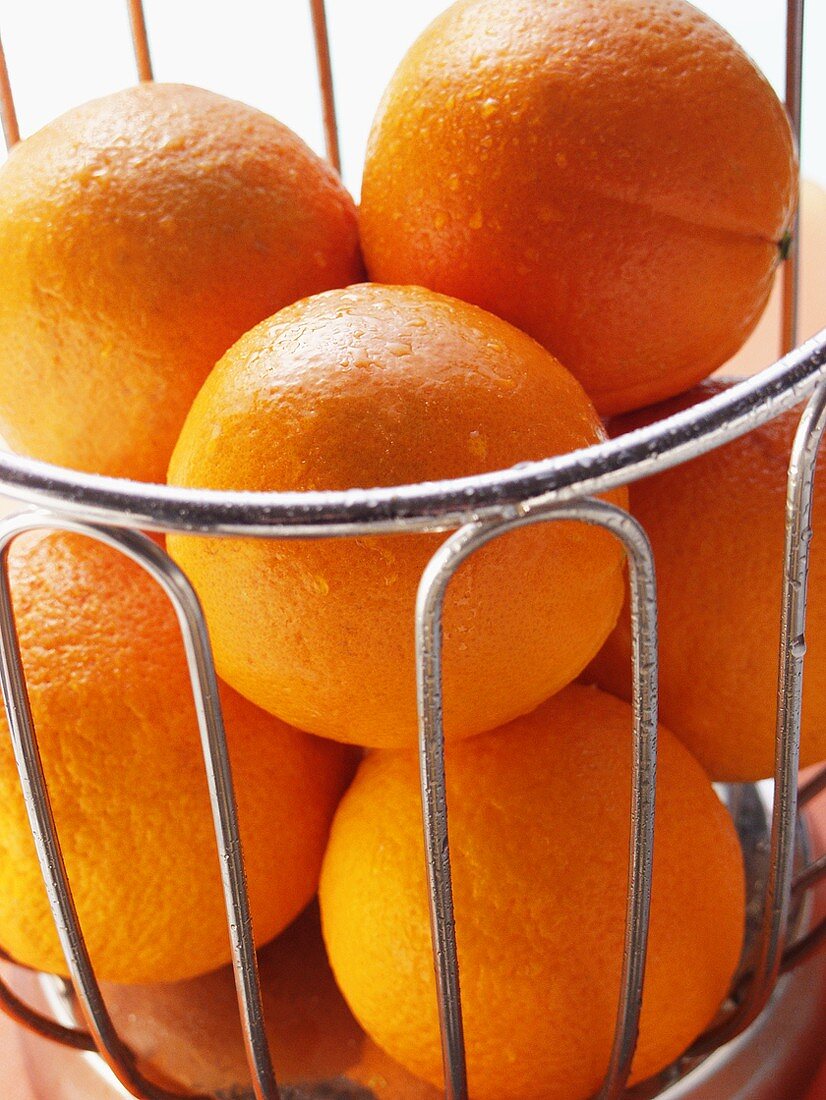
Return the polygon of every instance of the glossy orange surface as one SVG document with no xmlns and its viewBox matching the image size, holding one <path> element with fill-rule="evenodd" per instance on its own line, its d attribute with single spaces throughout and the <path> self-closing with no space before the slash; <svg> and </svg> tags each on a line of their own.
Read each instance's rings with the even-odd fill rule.
<svg viewBox="0 0 826 1100">
<path fill-rule="evenodd" d="M 366 284 L 305 299 L 251 330 L 223 357 L 195 400 L 170 464 L 170 484 L 238 490 L 307 490 L 365 488 L 478 474 L 575 449 L 604 438 L 603 426 L 578 382 L 543 347 L 511 325 L 471 305 L 419 288 Z M 194 583 L 203 602 L 220 676 L 254 702 L 309 732 L 370 746 L 414 746 L 417 734 L 413 623 L 417 586 L 427 562 L 445 536 L 408 534 L 345 539 L 261 540 L 168 536 L 167 547 Z M 460 568 L 447 593 L 445 620 L 446 736 L 467 737 L 528 711 L 573 679 L 602 643 L 616 620 L 624 591 L 623 550 L 609 533 L 581 523 L 551 523 L 511 533 L 484 547 Z M 624 489 L 608 494 L 618 504 L 627 499 Z"/>
<path fill-rule="evenodd" d="M 775 93 L 741 48 L 713 21 L 684 0 L 583 0 L 575 2 L 460 0 L 435 20 L 408 52 L 389 85 L 374 123 L 366 158 L 360 214 L 364 254 L 371 279 L 420 284 L 481 305 L 540 339 L 580 380 L 601 412 L 611 413 L 641 406 L 684 390 L 725 362 L 746 339 L 768 297 L 792 207 L 796 168 L 789 125 Z"/>
<path fill-rule="evenodd" d="M 355 207 L 336 174 L 291 131 L 260 111 L 194 87 L 166 84 L 143 84 L 75 108 L 16 146 L 0 169 L 0 330 L 4 367 L 0 377 L 0 432 L 14 450 L 79 470 L 163 482 L 168 459 L 192 399 L 214 363 L 247 328 L 304 295 L 355 281 L 361 274 Z"/>
</svg>

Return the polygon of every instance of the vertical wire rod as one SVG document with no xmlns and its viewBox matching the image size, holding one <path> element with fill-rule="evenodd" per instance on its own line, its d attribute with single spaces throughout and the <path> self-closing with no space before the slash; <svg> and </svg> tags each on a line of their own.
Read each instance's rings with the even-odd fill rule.
<svg viewBox="0 0 826 1100">
<path fill-rule="evenodd" d="M 171 602 L 179 622 L 191 680 L 214 819 L 238 997 L 255 1100 L 280 1100 L 263 1022 L 263 1010 L 232 777 L 211 651 L 200 604 L 186 577 L 163 550 L 142 533 L 90 525 L 46 512 L 29 512 L 10 517 L 0 525 L 0 644 L 0 677 L 26 805 L 57 930 L 84 1015 L 96 1045 L 117 1078 L 141 1100 L 175 1100 L 183 1094 L 167 1092 L 146 1081 L 134 1065 L 134 1058 L 118 1037 L 104 1004 L 79 924 L 49 800 L 29 704 L 16 629 L 7 566 L 9 545 L 17 535 L 32 529 L 66 530 L 90 537 L 133 559 L 160 585 Z"/>
<path fill-rule="evenodd" d="M 724 1022 L 706 1032 L 693 1049 L 701 1051 L 711 1050 L 740 1034 L 757 1018 L 768 1000 L 781 968 L 788 969 L 801 949 L 800 945 L 786 946 L 793 880 L 798 802 L 798 780 L 807 592 L 812 522 L 813 494 L 817 455 L 826 424 L 826 385 L 821 384 L 807 403 L 796 432 L 789 464 L 786 506 L 786 527 L 779 660 L 774 789 L 769 859 L 763 914 L 750 979 L 737 1008 Z M 812 943 L 812 935 L 805 937 L 806 943 Z"/>
<path fill-rule="evenodd" d="M 620 996 L 610 1063 L 599 1094 L 600 1100 L 614 1100 L 622 1094 L 637 1041 L 648 936 L 652 872 L 657 748 L 657 639 L 655 578 L 652 554 L 645 532 L 629 514 L 603 501 L 587 499 L 562 506 L 541 500 L 524 504 L 512 518 L 466 525 L 444 542 L 425 568 L 417 594 L 416 633 L 420 774 L 432 935 L 447 1100 L 467 1100 L 467 1077 L 449 851 L 448 816 L 445 779 L 442 680 L 442 617 L 447 585 L 459 566 L 477 549 L 501 535 L 531 524 L 556 520 L 580 521 L 607 528 L 625 544 L 629 558 L 634 623 L 638 631 L 634 647 L 634 742 L 628 894 Z"/>
<path fill-rule="evenodd" d="M 213 813 L 214 826 L 219 855 L 237 995 L 241 1014 L 242 1031 L 255 1100 L 279 1100 L 280 1096 L 265 1027 L 263 1005 L 234 787 L 217 681 L 208 633 L 200 603 L 188 579 L 165 552 L 144 536 L 140 536 L 154 559 L 152 574 L 166 592 L 179 618 L 189 666 Z"/>
<path fill-rule="evenodd" d="M 153 78 L 153 70 L 144 10 L 142 0 L 127 0 L 129 18 L 133 48 L 138 77 L 140 82 L 151 82 Z"/>
<path fill-rule="evenodd" d="M 322 109 L 327 159 L 336 172 L 341 173 L 341 160 L 331 58 L 325 0 L 310 0 L 319 87 Z"/>
<path fill-rule="evenodd" d="M 15 622 L 8 570 L 8 553 L 12 542 L 22 532 L 44 526 L 62 526 L 61 522 L 41 515 L 23 513 L 11 517 L 0 525 L 0 677 L 14 753 L 20 776 L 22 791 L 41 869 L 58 935 L 86 1022 L 97 1049 L 119 1081 L 141 1100 L 171 1100 L 178 1095 L 157 1088 L 144 1078 L 137 1068 L 132 1054 L 119 1038 L 104 1003 L 80 925 L 61 849 L 48 793 L 29 702 Z M 84 526 L 71 524 L 70 530 Z"/>
<path fill-rule="evenodd" d="M 803 51 L 804 37 L 804 0 L 787 0 L 785 86 L 785 103 L 798 151 L 801 147 Z M 782 314 L 780 355 L 786 354 L 797 346 L 799 323 L 800 241 L 799 194 L 791 230 L 791 243 L 782 271 Z"/>
<path fill-rule="evenodd" d="M 10 79 L 4 49 L 0 38 L 0 119 L 2 123 L 6 149 L 9 150 L 20 141 L 20 132 Z"/>
<path fill-rule="evenodd" d="M 818 453 L 826 424 L 826 385 L 820 385 L 806 406 L 796 432 L 789 464 L 786 509 L 786 527 L 779 663 L 775 779 L 769 870 L 762 926 L 755 966 L 755 974 L 744 1003 L 744 1020 L 749 1023 L 759 1014 L 770 995 L 778 974 L 788 925 L 794 862 L 804 662 L 806 649 L 805 630 L 815 476 Z"/>
<path fill-rule="evenodd" d="M 632 635 L 634 750 L 632 777 L 632 825 L 630 841 L 628 892 L 622 982 L 611 1060 L 598 1100 L 614 1100 L 622 1095 L 629 1075 L 638 1037 L 648 936 L 653 865 L 658 721 L 658 638 L 656 576 L 652 549 L 644 530 L 632 517 L 618 508 L 605 505 L 610 509 L 601 522 L 625 543 L 628 554 Z"/>
</svg>

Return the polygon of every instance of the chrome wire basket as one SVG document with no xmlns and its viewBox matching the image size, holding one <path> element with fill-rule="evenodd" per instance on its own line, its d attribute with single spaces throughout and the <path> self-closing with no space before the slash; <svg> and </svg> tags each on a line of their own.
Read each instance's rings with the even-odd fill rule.
<svg viewBox="0 0 826 1100">
<path fill-rule="evenodd" d="M 801 789 L 797 788 L 807 585 L 815 465 L 826 422 L 826 330 L 796 346 L 797 260 L 793 250 L 783 271 L 783 358 L 757 375 L 673 417 L 585 450 L 499 472 L 448 481 L 366 490 L 294 493 L 202 492 L 78 473 L 7 453 L 0 454 L 0 489 L 31 509 L 0 522 L 0 679 L 26 805 L 48 896 L 71 976 L 71 985 L 48 979 L 52 1014 L 34 1007 L 0 981 L 0 1007 L 26 1028 L 89 1057 L 97 1076 L 108 1075 L 114 1095 L 160 1100 L 197 1095 L 151 1082 L 113 1024 L 87 951 L 63 861 L 30 711 L 13 614 L 7 567 L 9 546 L 19 534 L 37 527 L 77 532 L 106 544 L 137 562 L 164 590 L 178 616 L 190 673 L 210 793 L 232 950 L 232 961 L 251 1081 L 245 1096 L 268 1100 L 293 1094 L 279 1091 L 266 1034 L 232 780 L 210 643 L 201 607 L 187 578 L 145 531 L 278 538 L 343 538 L 399 532 L 450 532 L 421 577 L 415 617 L 422 805 L 447 1100 L 464 1100 L 468 1097 L 453 908 L 443 752 L 441 673 L 442 612 L 447 586 L 460 564 L 483 545 L 517 527 L 571 519 L 608 529 L 624 544 L 628 559 L 633 631 L 634 738 L 627 908 L 622 980 L 611 1061 L 598 1098 L 608 1100 L 624 1095 L 635 1046 L 645 965 L 651 883 L 657 744 L 657 598 L 653 556 L 645 532 L 632 516 L 594 496 L 676 465 L 730 441 L 806 401 L 789 461 L 778 687 L 775 777 L 769 815 L 752 787 L 723 791 L 738 825 L 750 874 L 752 925 L 747 960 L 717 1021 L 682 1059 L 659 1077 L 632 1090 L 635 1097 L 735 1096 L 722 1084 L 691 1092 L 698 1070 L 738 1047 L 747 1029 L 759 1029 L 770 1001 L 783 994 L 781 975 L 813 956 L 826 939 L 826 920 L 812 921 L 811 888 L 826 875 L 826 855 L 810 856 L 798 811 L 826 789 L 826 768 Z M 324 1 L 311 0 L 328 159 L 338 168 L 338 141 Z M 786 103 L 799 138 L 802 79 L 803 0 L 788 0 Z M 138 77 L 152 80 L 152 67 L 141 0 L 128 0 Z M 0 45 L 0 109 L 8 147 L 20 140 L 12 93 Z"/>
</svg>

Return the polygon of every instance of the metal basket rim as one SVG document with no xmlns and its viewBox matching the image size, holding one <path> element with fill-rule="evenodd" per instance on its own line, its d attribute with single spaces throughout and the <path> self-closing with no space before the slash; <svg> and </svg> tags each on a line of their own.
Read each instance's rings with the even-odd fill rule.
<svg viewBox="0 0 826 1100">
<path fill-rule="evenodd" d="M 562 502 L 618 487 L 690 459 L 726 443 L 800 404 L 826 375 L 826 332 L 825 328 L 766 369 L 681 412 L 621 436 L 570 453 L 497 471 L 450 480 L 365 489 L 294 492 L 261 492 L 182 488 L 85 473 L 10 453 L 0 453 L 0 489 L 17 500 L 116 526 L 225 535 L 314 536 L 447 529 L 470 521 L 518 513 L 537 500 Z"/>
</svg>

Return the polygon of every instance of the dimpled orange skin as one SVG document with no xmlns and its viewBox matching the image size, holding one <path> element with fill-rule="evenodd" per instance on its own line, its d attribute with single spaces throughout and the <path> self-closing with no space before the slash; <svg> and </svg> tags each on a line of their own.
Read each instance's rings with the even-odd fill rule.
<svg viewBox="0 0 826 1100">
<path fill-rule="evenodd" d="M 36 533 L 18 538 L 10 555 L 11 580 L 29 694 L 53 810 L 83 930 L 99 979 L 132 983 L 175 981 L 211 970 L 231 959 L 218 858 L 193 702 L 176 618 L 160 588 L 136 565 L 114 551 L 76 535 Z M 332 812 L 353 770 L 350 753 L 288 727 L 225 687 L 221 694 L 237 798 L 256 939 L 260 945 L 273 937 L 295 917 L 314 894 Z M 19 962 L 45 971 L 67 972 L 39 873 L 4 716 L 0 722 L 0 943 Z"/>
<path fill-rule="evenodd" d="M 308 294 L 357 281 L 362 275 L 355 207 L 336 175 L 292 131 L 255 109 L 191 86 L 152 83 L 130 88 L 71 110 L 13 149 L 0 174 L 0 433 L 16 451 L 86 471 L 162 482 L 170 454 L 191 401 L 215 361 L 248 328 L 281 307 Z"/>
<path fill-rule="evenodd" d="M 584 1100 L 595 1093 L 607 1066 L 618 1001 L 625 911 L 632 748 L 630 706 L 596 689 L 573 685 L 530 714 L 499 730 L 446 748 L 446 766 L 452 872 L 470 1095 L 475 1100 Z M 322 870 L 320 893 L 323 932 L 334 973 L 351 1009 L 373 1039 L 407 1068 L 436 1084 L 441 1083 L 441 1062 L 430 938 L 416 754 L 396 751 L 369 754 L 336 813 Z M 634 1080 L 652 1074 L 673 1060 L 713 1018 L 738 964 L 744 928 L 743 866 L 733 825 L 699 765 L 673 735 L 661 727 L 650 939 L 639 1044 L 633 1067 Z"/>
<path fill-rule="evenodd" d="M 170 484 L 230 489 L 299 490 L 366 488 L 459 477 L 558 454 L 603 440 L 603 427 L 578 383 L 545 350 L 515 328 L 477 308 L 419 288 L 365 285 L 314 297 L 290 307 L 244 336 L 217 365 L 192 406 L 170 466 Z M 417 738 L 413 610 L 421 573 L 445 535 L 403 535 L 311 540 L 220 540 L 174 535 L 168 549 L 195 583 L 207 615 L 220 674 L 244 695 L 302 729 L 368 746 L 412 746 Z M 583 524 L 550 524 L 513 533 L 485 547 L 464 564 L 448 588 L 445 617 L 445 695 L 447 736 L 473 735 L 531 709 L 576 676 L 602 643 L 616 620 L 624 589 L 622 549 L 609 533 Z M 623 489 L 610 497 L 621 505 L 628 498 Z"/>
<path fill-rule="evenodd" d="M 462 0 L 435 20 L 408 52 L 391 80 L 373 125 L 365 165 L 360 214 L 363 248 L 369 274 L 376 281 L 417 283 L 476 303 L 509 320 L 541 341 L 576 375 L 602 414 L 626 410 L 681 392 L 725 362 L 746 339 L 766 303 L 779 257 L 778 244 L 790 224 L 797 171 L 790 129 L 780 101 L 747 56 L 717 23 L 681 0 Z"/>
<path fill-rule="evenodd" d="M 714 780 L 753 781 L 773 775 L 787 464 L 800 410 L 794 410 L 699 458 L 630 486 L 631 511 L 646 529 L 654 552 L 659 598 L 659 699 L 661 716 L 701 762 Z M 810 566 L 801 744 L 802 767 L 826 759 L 826 561 L 814 534 Z M 583 677 L 630 701 L 631 629 L 627 606 L 613 634 Z M 610 430 L 617 435 L 724 391 L 732 383 L 713 379 L 683 397 L 613 422 Z M 815 480 L 815 516 L 826 511 L 826 484 L 822 477 Z"/>
</svg>

